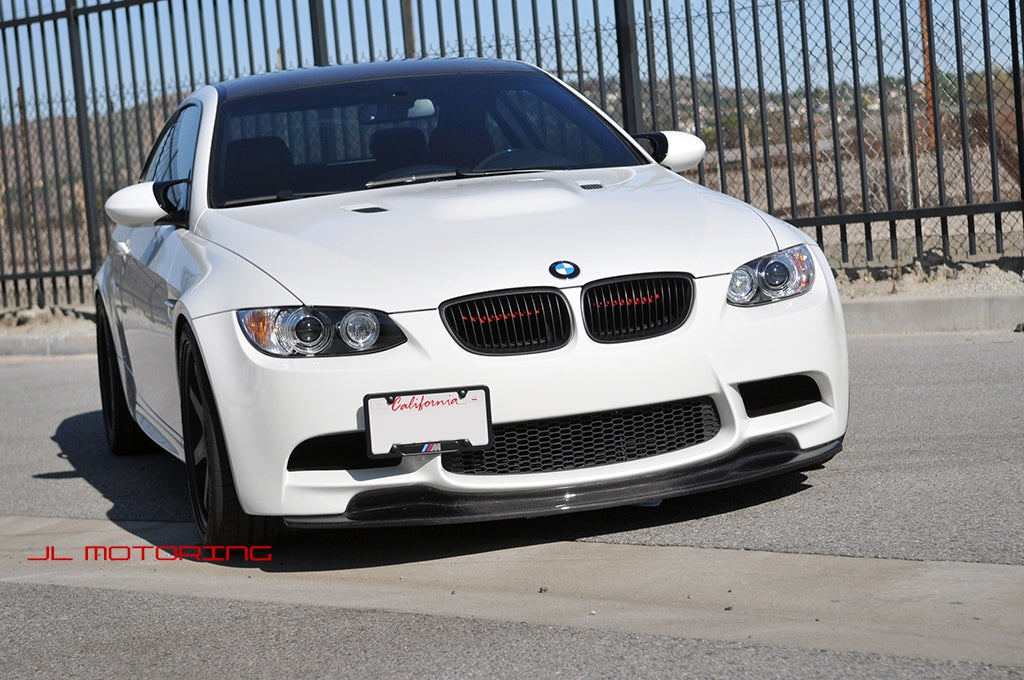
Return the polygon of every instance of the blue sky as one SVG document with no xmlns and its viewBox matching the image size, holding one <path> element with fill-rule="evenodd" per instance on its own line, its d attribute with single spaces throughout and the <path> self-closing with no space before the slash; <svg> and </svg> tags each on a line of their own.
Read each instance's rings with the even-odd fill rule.
<svg viewBox="0 0 1024 680">
<path fill-rule="evenodd" d="M 158 3 L 89 14 L 82 21 L 82 38 L 92 58 L 86 61 L 87 81 L 99 94 L 145 99 L 176 83 L 186 91 L 201 83 L 278 68 L 279 58 L 288 69 L 313 64 L 308 0 L 162 0 Z M 533 40 L 535 26 L 546 39 L 552 35 L 557 14 L 567 80 L 576 81 L 574 22 L 580 25 L 587 75 L 596 75 L 596 41 L 600 35 L 606 77 L 617 73 L 611 0 L 413 0 L 418 50 L 422 51 L 421 26 L 430 55 L 443 52 L 439 38 L 443 31 L 446 54 L 457 54 L 457 8 L 461 14 L 464 44 L 469 55 L 477 53 L 477 23 L 485 56 L 499 56 L 494 39 L 496 28 L 504 35 L 500 55 L 514 59 L 513 30 L 518 20 L 523 59 L 555 69 L 554 46 L 548 39 L 538 57 Z M 777 90 L 784 66 L 791 90 L 803 84 L 803 55 L 798 0 L 698 0 L 691 0 L 696 74 L 710 75 L 709 20 L 713 27 L 719 80 L 727 87 L 734 85 L 737 65 L 743 87 L 756 87 L 756 63 L 752 33 L 756 5 L 764 75 L 768 90 Z M 70 56 L 64 20 L 4 30 L 0 93 L 4 120 L 8 118 L 18 86 L 28 100 L 35 100 L 37 91 L 58 99 L 70 90 Z M 339 0 L 326 3 L 330 61 L 352 61 L 386 57 L 389 38 L 392 55 L 403 57 L 400 0 Z M 878 80 L 872 0 L 831 0 L 829 6 L 835 79 L 840 81 L 852 78 L 852 49 L 858 49 L 863 82 Z M 941 70 L 955 70 L 954 7 L 959 6 L 966 71 L 984 67 L 981 0 L 938 0 L 934 3 L 935 54 Z M 674 68 L 679 75 L 690 73 L 684 0 L 652 0 L 657 35 L 663 35 L 666 4 L 674 39 Z M 805 1 L 812 84 L 823 85 L 828 77 L 822 0 Z M 879 0 L 882 30 L 882 60 L 886 74 L 902 75 L 898 0 Z M 64 0 L 0 0 L 0 22 L 65 9 Z M 992 5 L 992 62 L 1008 67 L 1010 59 L 1005 1 Z M 917 0 L 903 0 L 908 7 L 912 78 L 918 80 L 923 73 L 921 28 Z M 663 42 L 657 42 L 657 76 L 668 73 Z M 642 58 L 644 54 L 642 0 L 635 0 Z M 782 20 L 785 63 L 781 62 L 776 23 Z M 732 17 L 735 21 L 739 64 L 733 62 Z M 104 4 L 101 0 L 78 0 L 83 9 Z M 848 8 L 854 9 L 855 31 L 851 40 Z"/>
</svg>

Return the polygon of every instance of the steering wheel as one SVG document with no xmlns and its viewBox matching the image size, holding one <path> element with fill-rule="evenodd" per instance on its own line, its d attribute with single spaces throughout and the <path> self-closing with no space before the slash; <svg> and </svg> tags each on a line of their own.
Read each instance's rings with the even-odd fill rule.
<svg viewBox="0 0 1024 680">
<path fill-rule="evenodd" d="M 510 160 L 514 161 L 517 156 L 528 152 L 519 148 L 506 148 L 490 154 L 477 163 L 473 168 L 477 170 L 484 170 L 505 167 L 504 165 L 495 165 L 494 162 L 500 159 L 505 160 Z"/>
</svg>

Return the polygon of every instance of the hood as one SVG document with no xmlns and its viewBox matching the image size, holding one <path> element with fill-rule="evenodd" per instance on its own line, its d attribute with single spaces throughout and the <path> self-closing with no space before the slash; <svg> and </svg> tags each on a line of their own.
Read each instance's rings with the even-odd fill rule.
<svg viewBox="0 0 1024 680">
<path fill-rule="evenodd" d="M 306 304 L 365 307 L 392 313 L 434 308 L 449 298 L 495 290 L 535 287 L 575 288 L 602 278 L 654 272 L 685 272 L 697 277 L 731 273 L 737 266 L 777 249 L 775 239 L 762 218 L 746 204 L 697 185 L 653 164 L 641 167 L 510 175 L 425 183 L 204 212 L 197 227 L 198 233 L 256 265 Z M 554 278 L 548 268 L 558 260 L 568 260 L 579 266 L 581 275 L 568 281 Z"/>
</svg>

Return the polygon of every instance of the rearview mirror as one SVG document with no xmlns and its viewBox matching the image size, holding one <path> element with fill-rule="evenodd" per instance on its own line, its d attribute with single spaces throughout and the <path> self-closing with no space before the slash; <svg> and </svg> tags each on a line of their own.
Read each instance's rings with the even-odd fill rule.
<svg viewBox="0 0 1024 680">
<path fill-rule="evenodd" d="M 364 125 L 401 122 L 409 120 L 429 117 L 435 115 L 436 109 L 432 100 L 423 98 L 415 98 L 404 92 L 390 93 L 385 101 L 366 104 L 359 107 L 358 112 L 359 122 Z"/>
</svg>

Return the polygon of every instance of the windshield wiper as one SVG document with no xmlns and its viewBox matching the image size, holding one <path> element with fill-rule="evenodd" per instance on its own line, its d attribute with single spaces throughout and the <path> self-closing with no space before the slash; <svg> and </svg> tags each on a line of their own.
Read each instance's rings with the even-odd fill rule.
<svg viewBox="0 0 1024 680">
<path fill-rule="evenodd" d="M 390 186 L 448 179 L 472 178 L 501 175 L 543 172 L 554 170 L 568 170 L 568 166 L 552 166 L 549 167 L 513 168 L 478 170 L 461 170 L 457 169 L 423 173 L 416 173 L 389 178 L 367 181 L 364 186 L 368 189 Z"/>
<path fill-rule="evenodd" d="M 408 184 L 445 179 L 457 178 L 461 176 L 460 171 L 456 170 L 446 170 L 421 173 L 415 173 L 393 177 L 367 181 L 363 186 L 368 189 L 403 184 Z"/>
<path fill-rule="evenodd" d="M 268 195 L 252 196 L 228 200 L 224 201 L 221 205 L 223 208 L 244 206 L 288 200 L 288 198 L 284 198 L 278 193 L 273 195 Z"/>
<path fill-rule="evenodd" d="M 569 167 L 562 165 L 556 166 L 534 166 L 527 168 L 502 168 L 478 170 L 459 171 L 461 177 L 479 177 L 512 174 L 516 174 L 533 173 L 551 171 L 562 171 L 569 170 Z"/>
<path fill-rule="evenodd" d="M 222 202 L 222 207 L 237 207 L 265 203 L 286 201 L 296 199 L 329 195 L 342 192 L 340 190 L 309 192 L 294 192 L 290 190 L 283 190 L 275 194 L 245 197 Z"/>
</svg>

